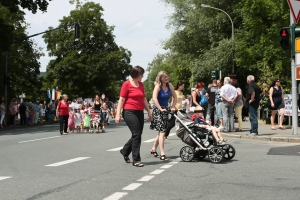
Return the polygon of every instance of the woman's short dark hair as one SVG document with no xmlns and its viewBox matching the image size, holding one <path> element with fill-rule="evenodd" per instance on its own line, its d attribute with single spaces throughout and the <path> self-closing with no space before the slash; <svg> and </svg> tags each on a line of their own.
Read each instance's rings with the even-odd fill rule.
<svg viewBox="0 0 300 200">
<path fill-rule="evenodd" d="M 177 86 L 176 84 L 175 90 L 176 90 L 185 83 L 182 81 L 178 81 Z"/>
<path fill-rule="evenodd" d="M 138 78 L 139 76 L 144 74 L 144 69 L 143 68 L 139 66 L 134 66 L 136 67 L 133 67 L 130 73 L 130 76 L 133 78 Z"/>
<path fill-rule="evenodd" d="M 231 85 L 237 88 L 239 87 L 239 84 L 237 80 L 236 79 L 232 79 L 231 81 Z"/>
</svg>

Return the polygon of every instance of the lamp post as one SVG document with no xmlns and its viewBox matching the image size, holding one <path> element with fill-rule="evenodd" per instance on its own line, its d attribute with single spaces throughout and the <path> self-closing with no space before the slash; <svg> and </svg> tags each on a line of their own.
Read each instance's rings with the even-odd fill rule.
<svg viewBox="0 0 300 200">
<path fill-rule="evenodd" d="M 230 20 L 231 21 L 232 29 L 232 40 L 234 43 L 234 27 L 233 22 L 231 18 L 228 13 L 221 9 L 214 7 L 211 6 L 206 4 L 201 4 L 201 7 L 214 9 L 222 12 L 226 14 Z M 232 63 L 233 61 L 232 69 L 232 73 L 234 73 L 234 50 L 232 47 Z"/>
</svg>

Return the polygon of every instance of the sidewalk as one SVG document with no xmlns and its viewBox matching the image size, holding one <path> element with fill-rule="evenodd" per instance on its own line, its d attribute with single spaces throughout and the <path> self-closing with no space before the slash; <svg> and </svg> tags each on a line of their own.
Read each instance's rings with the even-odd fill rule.
<svg viewBox="0 0 300 200">
<path fill-rule="evenodd" d="M 258 132 L 258 136 L 247 136 L 245 135 L 249 133 L 250 127 L 250 122 L 248 118 L 246 121 L 243 121 L 243 132 L 236 132 L 222 133 L 223 136 L 228 137 L 236 138 L 249 139 L 259 140 L 266 141 L 287 142 L 294 143 L 300 143 L 300 129 L 298 127 L 298 131 L 299 133 L 296 135 L 292 135 L 292 131 L 291 127 L 285 126 L 283 127 L 287 128 L 284 130 L 278 129 L 278 125 L 276 126 L 276 130 L 271 130 L 271 125 L 266 125 L 264 121 L 259 121 Z M 234 124 L 235 128 L 237 128 L 238 124 L 236 123 Z"/>
</svg>

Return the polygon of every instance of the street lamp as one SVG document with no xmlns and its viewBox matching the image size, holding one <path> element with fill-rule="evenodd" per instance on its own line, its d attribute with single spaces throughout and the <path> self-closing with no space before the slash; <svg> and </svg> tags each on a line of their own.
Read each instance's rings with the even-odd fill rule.
<svg viewBox="0 0 300 200">
<path fill-rule="evenodd" d="M 209 5 L 205 4 L 201 4 L 201 7 L 214 9 L 217 10 L 218 10 L 226 14 L 230 20 L 231 21 L 232 29 L 232 40 L 234 43 L 234 27 L 233 22 L 231 18 L 228 13 L 221 9 L 213 7 Z M 232 73 L 234 73 L 234 51 L 232 48 L 232 61 L 233 59 Z"/>
</svg>

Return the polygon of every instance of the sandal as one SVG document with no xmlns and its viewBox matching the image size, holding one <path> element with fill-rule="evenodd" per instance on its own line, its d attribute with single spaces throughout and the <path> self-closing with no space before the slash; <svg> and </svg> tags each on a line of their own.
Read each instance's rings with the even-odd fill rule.
<svg viewBox="0 0 300 200">
<path fill-rule="evenodd" d="M 152 151 L 151 149 L 150 153 L 154 155 L 154 157 L 160 157 L 156 151 Z"/>
<path fill-rule="evenodd" d="M 220 145 L 224 144 L 223 140 L 220 140 L 216 143 L 219 145 Z"/>
<path fill-rule="evenodd" d="M 238 128 L 233 132 L 242 132 L 242 130 Z"/>
<path fill-rule="evenodd" d="M 271 130 L 276 130 L 276 128 L 274 127 L 272 127 Z"/>
<path fill-rule="evenodd" d="M 160 158 L 160 160 L 164 160 L 168 161 L 170 159 L 168 158 L 164 155 L 161 155 Z"/>
<path fill-rule="evenodd" d="M 138 167 L 144 167 L 144 164 L 140 162 L 135 162 L 137 163 L 133 163 L 133 166 Z"/>
<path fill-rule="evenodd" d="M 63 133 L 64 132 L 60 131 L 60 134 L 63 135 Z"/>
<path fill-rule="evenodd" d="M 278 127 L 279 129 L 284 130 L 285 130 L 285 127 Z"/>
<path fill-rule="evenodd" d="M 122 155 L 126 163 L 130 163 L 130 158 L 123 155 L 122 150 L 124 149 L 121 149 L 120 152 Z"/>
</svg>

